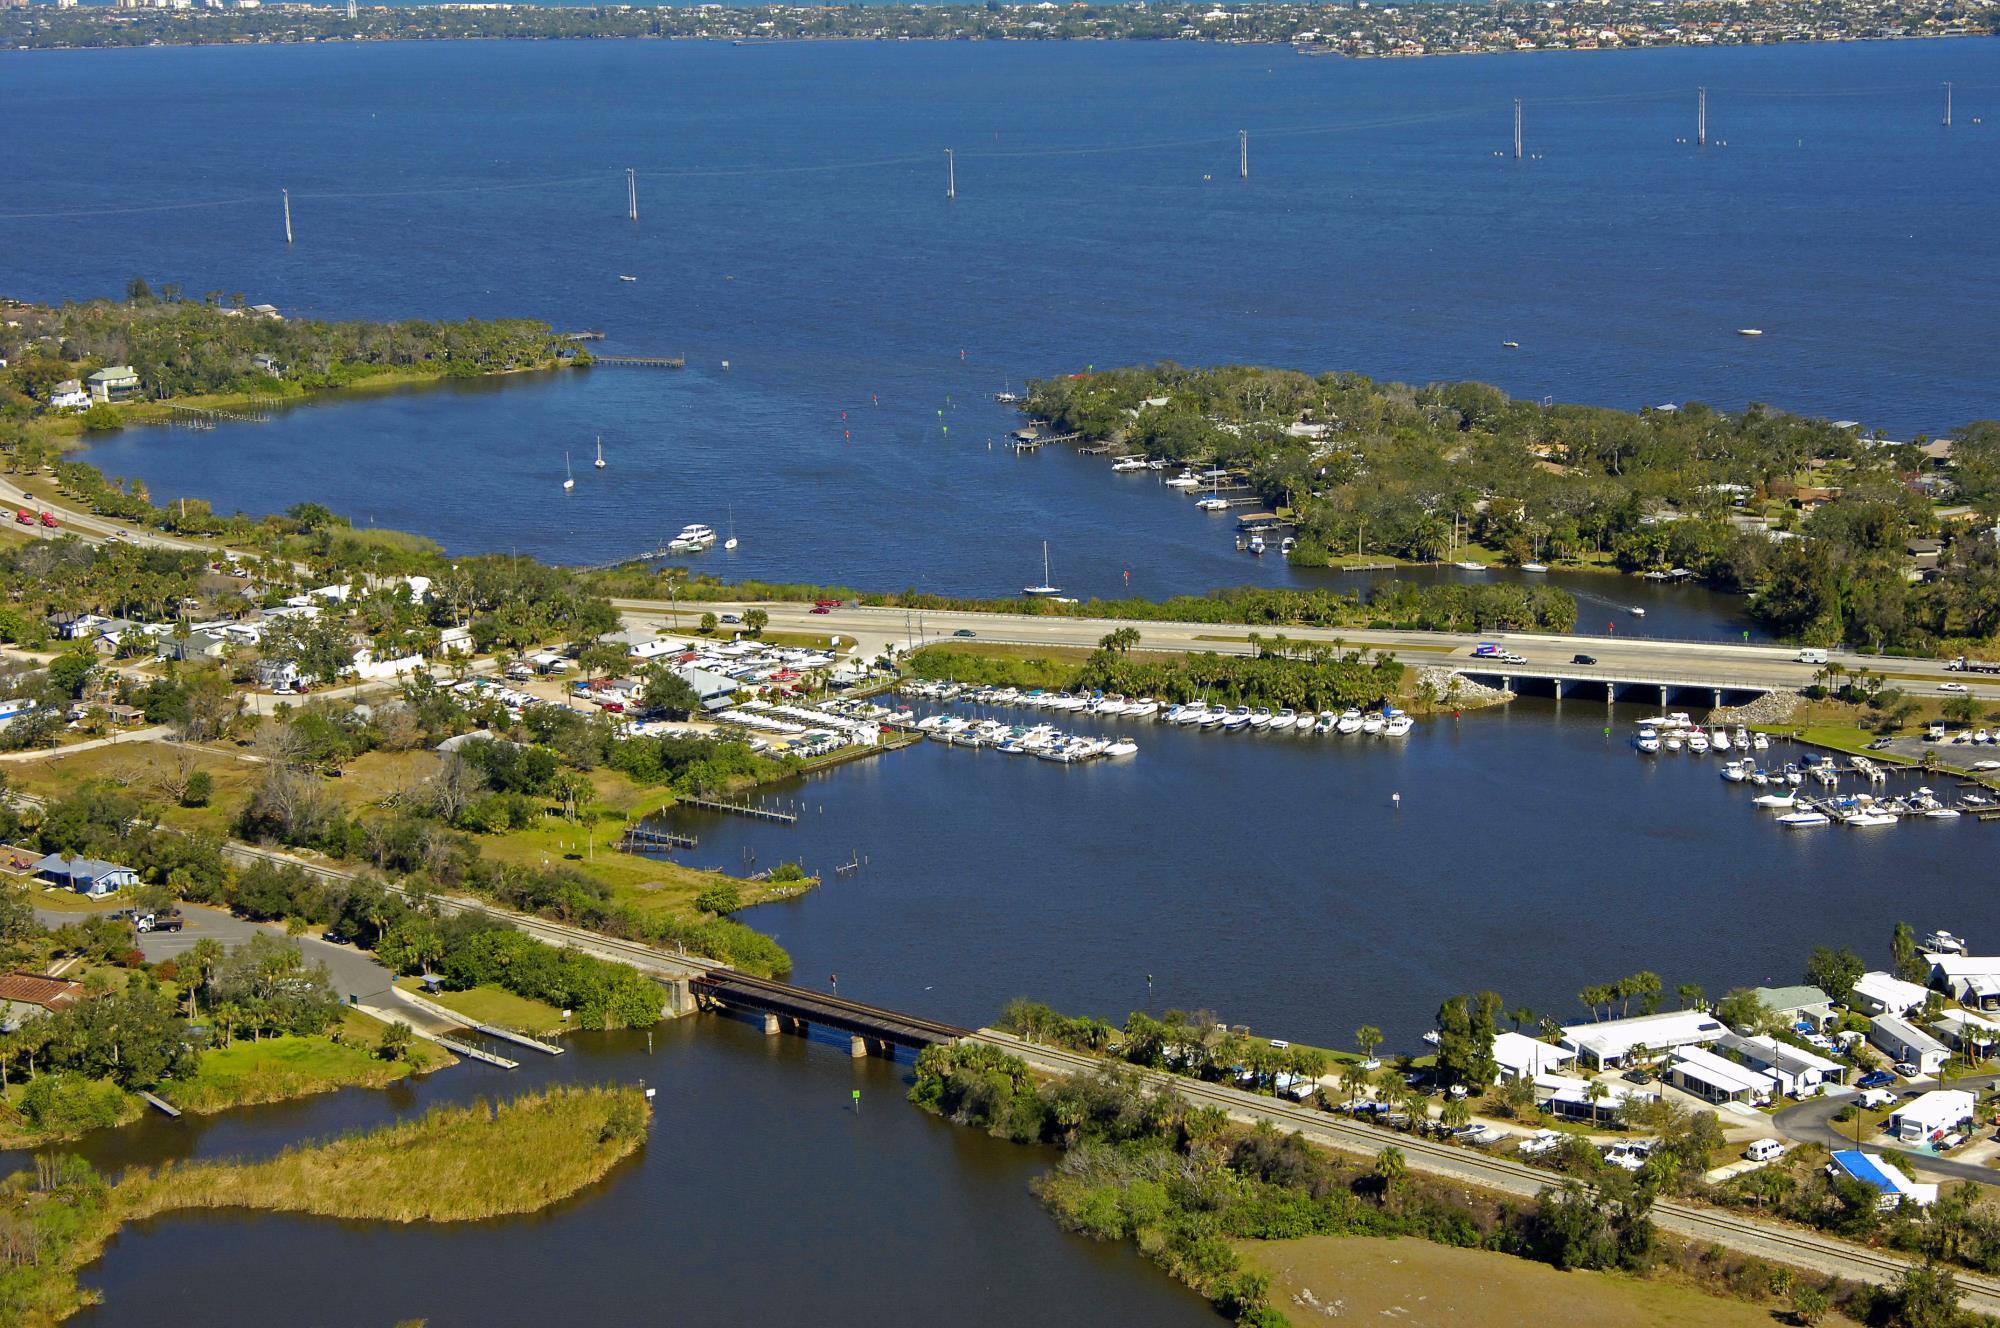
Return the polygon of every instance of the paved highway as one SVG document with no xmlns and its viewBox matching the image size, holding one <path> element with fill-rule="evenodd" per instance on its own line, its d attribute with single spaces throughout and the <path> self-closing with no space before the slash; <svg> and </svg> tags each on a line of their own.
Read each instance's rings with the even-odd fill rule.
<svg viewBox="0 0 2000 1328">
<path fill-rule="evenodd" d="M 1762 689 L 1804 687 L 1820 670 L 1797 661 L 1795 647 L 1578 635 L 1555 636 L 1520 633 L 1466 634 L 1413 631 L 1287 627 L 1261 630 L 1266 638 L 1281 633 L 1292 642 L 1329 643 L 1393 651 L 1410 664 L 1474 665 L 1469 652 L 1482 640 L 1498 643 L 1527 659 L 1528 665 L 1508 667 L 1487 659 L 1475 662 L 1479 672 L 1543 677 L 1555 672 L 1579 680 L 1660 680 L 1693 686 Z M 757 604 L 770 615 L 772 630 L 837 634 L 860 641 L 865 651 L 952 638 L 961 631 L 984 643 L 1090 648 L 1119 627 L 1135 627 L 1143 637 L 1140 649 L 1248 654 L 1251 628 L 1242 625 L 1144 622 L 1018 614 L 846 606 L 816 615 L 807 604 Z M 1939 682 L 1964 682 L 1981 697 L 2000 698 L 2000 679 L 1952 673 L 1939 660 L 1838 654 L 1832 658 L 1850 669 L 1870 668 L 1909 690 L 1934 694 Z M 702 603 L 673 610 L 663 601 L 619 599 L 613 602 L 634 625 L 690 630 L 703 612 L 741 612 L 747 605 Z M 1575 664 L 1577 654 L 1591 657 L 1594 664 Z"/>
</svg>

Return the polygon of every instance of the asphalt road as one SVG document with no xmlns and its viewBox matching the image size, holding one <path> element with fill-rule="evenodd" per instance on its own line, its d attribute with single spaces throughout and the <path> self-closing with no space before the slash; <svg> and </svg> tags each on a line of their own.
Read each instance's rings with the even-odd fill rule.
<svg viewBox="0 0 2000 1328">
<path fill-rule="evenodd" d="M 1530 662 L 1512 669 L 1487 659 L 1476 664 L 1481 673 L 1561 674 L 1572 679 L 1647 679 L 1701 686 L 1796 689 L 1811 683 L 1820 666 L 1797 663 L 1795 647 L 1577 635 L 1556 636 L 1515 633 L 1470 634 L 1287 627 L 1281 632 L 1288 640 L 1398 651 L 1408 664 L 1471 665 L 1471 648 L 1483 641 L 1501 643 Z M 902 645 L 950 638 L 963 631 L 986 643 L 1093 648 L 1108 633 L 1121 627 L 1136 627 L 1142 638 L 1140 649 L 1248 654 L 1250 627 L 1240 625 L 1138 622 L 996 613 L 845 607 L 817 615 L 805 604 L 762 604 L 774 630 L 837 634 L 860 641 L 870 655 L 888 643 Z M 1950 673 L 1939 660 L 1835 653 L 1832 660 L 1855 671 L 1865 666 L 1909 690 L 1932 693 L 1939 682 L 1964 682 L 1977 696 L 2000 699 L 2000 679 Z M 741 612 L 747 605 L 700 603 L 675 608 L 664 601 L 620 599 L 612 601 L 635 625 L 691 630 L 704 612 Z M 1573 664 L 1577 654 L 1592 656 L 1593 665 Z"/>
</svg>

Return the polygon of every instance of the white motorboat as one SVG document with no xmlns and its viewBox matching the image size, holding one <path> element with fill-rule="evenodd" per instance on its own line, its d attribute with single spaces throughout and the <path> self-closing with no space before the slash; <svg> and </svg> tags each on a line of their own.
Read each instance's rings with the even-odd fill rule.
<svg viewBox="0 0 2000 1328">
<path fill-rule="evenodd" d="M 1227 511 L 1230 505 L 1229 500 L 1223 500 L 1216 495 L 1198 500 L 1196 505 L 1198 509 L 1211 512 L 1220 512 Z"/>
<path fill-rule="evenodd" d="M 1181 489 L 1191 489 L 1199 487 L 1200 479 L 1189 471 L 1163 481 L 1166 486 Z"/>
<path fill-rule="evenodd" d="M 1358 709 L 1349 708 L 1339 716 L 1336 726 L 1338 733 L 1345 735 L 1350 735 L 1360 731 L 1363 726 L 1363 717 Z"/>
<path fill-rule="evenodd" d="M 1386 718 L 1380 712 L 1371 712 L 1363 717 L 1361 729 L 1364 734 L 1371 736 L 1381 736 L 1384 732 L 1386 725 Z"/>
<path fill-rule="evenodd" d="M 1271 719 L 1269 727 L 1274 730 L 1290 730 L 1297 727 L 1299 717 L 1295 710 L 1288 707 L 1279 710 Z"/>
<path fill-rule="evenodd" d="M 1125 457 L 1113 463 L 1112 467 L 1113 473 L 1131 473 L 1148 469 L 1148 462 L 1142 457 Z"/>
<path fill-rule="evenodd" d="M 1546 564 L 1531 561 L 1519 564 L 1519 570 L 1525 573 L 1545 573 L 1549 570 Z"/>
<path fill-rule="evenodd" d="M 1761 328 L 1746 327 L 1737 329 L 1737 335 L 1745 337 L 1760 337 L 1765 334 Z"/>
<path fill-rule="evenodd" d="M 1643 607 L 1633 606 L 1627 610 L 1631 616 L 1642 618 L 1646 616 L 1646 611 Z"/>
<path fill-rule="evenodd" d="M 1899 820 L 1896 816 L 1887 812 L 1870 809 L 1857 809 L 1846 814 L 1841 818 L 1843 824 L 1851 827 L 1866 828 L 1893 825 Z"/>
<path fill-rule="evenodd" d="M 1335 712 L 1329 710 L 1320 712 L 1313 725 L 1314 734 L 1322 736 L 1335 731 L 1340 716 Z"/>
<path fill-rule="evenodd" d="M 1483 572 L 1488 570 L 1487 565 L 1471 560 L 1460 560 L 1453 564 L 1457 569 L 1473 572 Z"/>
<path fill-rule="evenodd" d="M 1102 754 L 1111 759 L 1123 759 L 1135 756 L 1139 749 L 1137 743 L 1127 739 L 1122 738 L 1108 744 Z"/>
<path fill-rule="evenodd" d="M 1414 721 L 1408 714 L 1400 711 L 1390 711 L 1384 721 L 1383 736 L 1397 738 L 1409 735 L 1413 729 Z"/>
<path fill-rule="evenodd" d="M 1633 740 L 1633 744 L 1638 751 L 1645 753 L 1656 753 L 1660 750 L 1661 742 L 1658 732 L 1649 727 L 1639 729 Z"/>
<path fill-rule="evenodd" d="M 1260 707 L 1251 711 L 1249 721 L 1252 728 L 1259 729 L 1265 729 L 1269 727 L 1272 721 L 1272 713 L 1266 708 Z"/>
<path fill-rule="evenodd" d="M 1127 702 L 1127 714 L 1134 718 L 1153 718 L 1159 713 L 1160 703 L 1150 698 Z"/>
<path fill-rule="evenodd" d="M 1247 707 L 1239 706 L 1227 712 L 1222 721 L 1223 728 L 1232 731 L 1241 730 L 1250 726 L 1253 722 L 1251 710 Z"/>
<path fill-rule="evenodd" d="M 1742 783 L 1746 777 L 1746 772 L 1743 762 L 1732 758 L 1721 768 L 1720 775 L 1724 780 L 1734 783 Z"/>
<path fill-rule="evenodd" d="M 1733 743 L 1729 734 L 1725 729 L 1717 727 L 1710 736 L 1710 741 L 1714 749 L 1719 752 L 1732 750 Z"/>
<path fill-rule="evenodd" d="M 1710 750 L 1711 744 L 1709 737 L 1705 732 L 1697 728 L 1691 731 L 1687 736 L 1687 747 L 1690 752 L 1696 754 L 1705 754 Z"/>
<path fill-rule="evenodd" d="M 1790 810 L 1797 806 L 1797 792 L 1788 792 L 1781 794 L 1772 793 L 1760 795 L 1753 799 L 1753 805 L 1764 808 L 1780 810 Z"/>
<path fill-rule="evenodd" d="M 1789 828 L 1804 828 L 1831 825 L 1831 818 L 1815 810 L 1789 812 L 1776 818 L 1778 823 Z"/>
<path fill-rule="evenodd" d="M 1686 745 L 1686 739 L 1680 731 L 1669 731 L 1662 740 L 1666 750 L 1670 752 L 1677 752 L 1683 750 Z"/>
<path fill-rule="evenodd" d="M 1770 745 L 1770 738 L 1764 733 L 1760 731 L 1751 734 L 1751 744 L 1753 749 L 1757 751 L 1766 751 Z"/>
<path fill-rule="evenodd" d="M 1964 955 L 1968 953 L 1967 942 L 1942 928 L 1931 933 L 1918 943 L 1919 950 L 1934 954 L 1949 954 Z"/>
<path fill-rule="evenodd" d="M 1224 706 L 1211 706 L 1202 717 L 1199 722 L 1203 729 L 1227 727 L 1231 712 Z M 1244 722 L 1248 723 L 1246 715 Z"/>
</svg>

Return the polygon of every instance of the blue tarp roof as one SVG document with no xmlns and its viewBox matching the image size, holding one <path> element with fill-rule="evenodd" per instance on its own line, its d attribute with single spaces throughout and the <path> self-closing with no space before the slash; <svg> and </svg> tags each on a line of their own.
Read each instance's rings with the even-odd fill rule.
<svg viewBox="0 0 2000 1328">
<path fill-rule="evenodd" d="M 1832 1153 L 1832 1160 L 1852 1177 L 1888 1193 L 1902 1193 L 1902 1187 L 1896 1180 L 1892 1180 L 1873 1156 L 1857 1150 L 1843 1150 Z"/>
</svg>

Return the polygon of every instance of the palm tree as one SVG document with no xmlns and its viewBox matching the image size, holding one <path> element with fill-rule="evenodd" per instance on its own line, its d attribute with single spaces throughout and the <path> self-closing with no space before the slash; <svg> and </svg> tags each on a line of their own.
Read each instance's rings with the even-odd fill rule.
<svg viewBox="0 0 2000 1328">
<path fill-rule="evenodd" d="M 1371 1025 L 1364 1025 L 1355 1031 L 1354 1037 L 1357 1045 L 1361 1048 L 1363 1061 L 1374 1060 L 1374 1051 L 1384 1042 L 1384 1035 L 1378 1027 Z"/>
<path fill-rule="evenodd" d="M 1702 1009 L 1705 1005 L 1705 990 L 1700 984 L 1684 983 L 1678 986 L 1677 993 L 1683 1009 Z"/>
<path fill-rule="evenodd" d="M 1535 1011 L 1524 1005 L 1515 1008 L 1511 1013 L 1510 1017 L 1515 1027 L 1517 1033 L 1526 1026 L 1536 1021 Z"/>
<path fill-rule="evenodd" d="M 1389 1197 L 1408 1172 L 1407 1158 L 1399 1148 L 1390 1145 L 1379 1153 L 1374 1168 L 1375 1175 L 1379 1178 L 1385 1198 Z"/>
<path fill-rule="evenodd" d="M 1472 1111 L 1469 1099 L 1462 1097 L 1448 1097 L 1441 1108 L 1440 1121 L 1448 1130 L 1461 1128 L 1471 1123 Z"/>
</svg>

